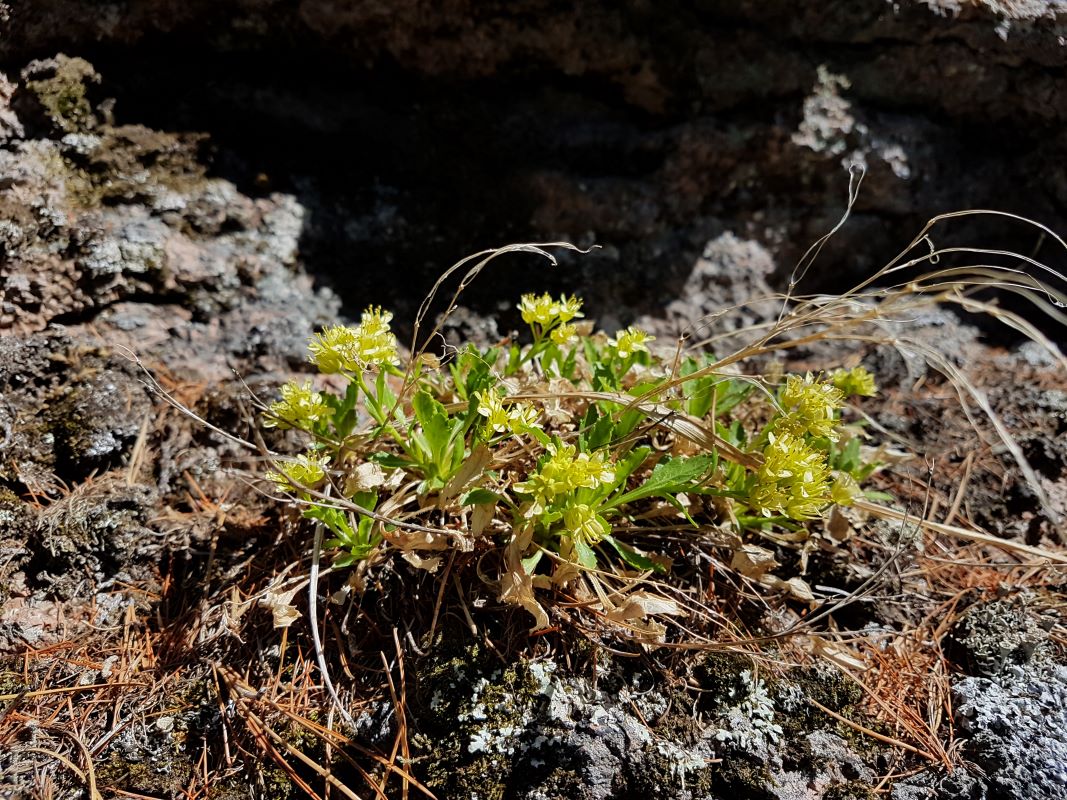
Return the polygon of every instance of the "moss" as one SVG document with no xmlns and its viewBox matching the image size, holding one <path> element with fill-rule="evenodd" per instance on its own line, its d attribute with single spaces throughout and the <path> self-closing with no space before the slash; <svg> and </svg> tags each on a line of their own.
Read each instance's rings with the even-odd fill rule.
<svg viewBox="0 0 1067 800">
<path fill-rule="evenodd" d="M 823 800 L 876 800 L 879 796 L 867 785 L 857 782 L 851 782 L 844 784 L 840 784 L 829 787 L 823 795 Z"/>
<path fill-rule="evenodd" d="M 7 555 L 0 565 L 0 604 L 6 602 L 10 596 L 10 577 L 21 568 L 29 560 L 30 555 L 26 547 L 36 527 L 35 517 L 27 505 L 10 489 L 0 486 L 0 532 L 0 549 L 7 551 Z"/>
<path fill-rule="evenodd" d="M 770 789 L 776 784 L 767 766 L 735 758 L 723 762 L 715 775 L 714 785 L 719 789 L 719 793 L 725 792 L 732 796 L 754 800 L 771 800 L 776 796 Z"/>
<path fill-rule="evenodd" d="M 848 719 L 880 733 L 892 734 L 884 724 L 867 716 L 859 707 L 864 699 L 863 690 L 853 681 L 835 669 L 795 669 L 788 675 L 788 680 L 800 688 L 805 698 L 809 698 Z M 799 741 L 808 733 L 817 729 L 828 729 L 845 741 L 856 753 L 869 754 L 881 750 L 882 746 L 875 740 L 852 727 L 836 720 L 805 701 L 792 711 L 787 712 L 779 708 L 776 717 L 784 732 L 784 741 Z M 777 686 L 772 684 L 772 692 L 776 692 Z"/>
<path fill-rule="evenodd" d="M 17 694 L 29 688 L 23 681 L 21 673 L 13 671 L 6 671 L 0 671 L 0 694 L 4 695 Z"/>
<path fill-rule="evenodd" d="M 121 756 L 112 748 L 108 757 L 95 765 L 97 782 L 103 787 L 114 786 L 133 793 L 172 796 L 178 796 L 189 783 L 193 773 L 193 766 L 188 755 L 175 751 L 168 746 L 144 755 L 136 761 Z"/>
<path fill-rule="evenodd" d="M 727 652 L 710 652 L 694 667 L 693 675 L 705 693 L 701 696 L 704 703 L 718 704 L 724 699 L 730 697 L 732 693 L 742 688 L 740 673 L 753 668 L 752 658 L 742 654 Z"/>
<path fill-rule="evenodd" d="M 154 131 L 139 125 L 116 126 L 104 126 L 98 131 L 99 143 L 85 154 L 70 154 L 61 160 L 62 165 L 54 171 L 66 184 L 69 197 L 83 207 L 92 208 L 107 202 L 123 201 L 128 202 L 141 201 L 162 190 L 185 194 L 193 194 L 206 181 L 206 171 L 198 156 L 203 137 L 197 134 L 176 134 Z"/>
<path fill-rule="evenodd" d="M 643 758 L 631 762 L 635 767 L 627 772 L 627 795 L 636 799 L 660 796 L 678 786 L 681 781 L 678 769 L 678 764 L 667 755 L 659 751 L 655 745 L 650 745 L 645 748 Z M 684 770 L 684 786 L 697 797 L 714 794 L 713 790 L 723 782 L 716 764 L 704 767 Z"/>
<path fill-rule="evenodd" d="M 78 133 L 91 129 L 95 124 L 93 109 L 88 96 L 88 86 L 99 82 L 100 77 L 88 62 L 79 58 L 71 58 L 61 54 L 53 58 L 30 66 L 25 73 L 25 89 L 37 106 L 38 115 L 43 117 L 58 131 L 64 133 Z"/>
</svg>

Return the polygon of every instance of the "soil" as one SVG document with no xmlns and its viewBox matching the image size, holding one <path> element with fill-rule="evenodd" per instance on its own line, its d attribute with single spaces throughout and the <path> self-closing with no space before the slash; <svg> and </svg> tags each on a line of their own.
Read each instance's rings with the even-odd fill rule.
<svg viewBox="0 0 1067 800">
<path fill-rule="evenodd" d="M 301 797 L 325 790 L 297 750 L 364 792 L 387 774 L 368 751 L 386 755 L 407 731 L 411 773 L 439 798 L 868 797 L 887 774 L 894 798 L 1062 797 L 1063 731 L 1037 722 L 1064 697 L 1062 587 L 1055 573 L 986 565 L 954 580 L 957 597 L 928 592 L 917 612 L 887 595 L 838 614 L 850 629 L 918 631 L 946 607 L 958 622 L 941 653 L 906 669 L 945 675 L 940 730 L 958 722 L 962 756 L 950 772 L 857 732 L 857 726 L 897 738 L 851 683 L 809 661 L 766 678 L 779 736 L 738 712 L 763 663 L 752 655 L 611 653 L 567 632 L 530 640 L 485 586 L 469 589 L 475 637 L 458 611 L 435 627 L 434 603 L 443 580 L 398 561 L 356 588 L 335 574 L 323 583 L 319 609 L 330 608 L 330 667 L 358 723 L 349 743 L 325 743 L 284 710 L 341 728 L 316 674 L 306 622 L 275 630 L 270 602 L 280 564 L 308 570 L 306 531 L 249 485 L 255 457 L 221 432 L 253 436 L 253 398 L 310 369 L 304 351 L 309 333 L 381 302 L 405 325 L 440 272 L 467 253 L 513 240 L 567 240 L 599 248 L 547 272 L 516 257 L 465 294 L 445 338 L 493 340 L 515 327 L 514 298 L 528 289 L 576 291 L 605 329 L 638 321 L 668 340 L 697 319 L 705 336 L 773 319 L 777 304 L 738 305 L 784 287 L 798 258 L 844 214 L 851 162 L 867 168 L 851 217 L 807 273 L 802 291 L 842 291 L 896 255 L 932 214 L 980 206 L 1023 214 L 1067 232 L 1067 8 L 1063 3 L 863 2 L 797 8 L 797 3 L 451 4 L 241 0 L 98 4 L 47 0 L 0 7 L 0 741 L 0 797 L 124 796 Z M 943 518 L 966 483 L 956 519 L 1030 546 L 1059 548 L 1067 509 L 1067 379 L 1040 351 L 1002 330 L 943 311 L 901 325 L 953 355 L 1019 442 L 1047 499 L 1038 497 L 986 423 L 975 433 L 947 382 L 896 350 L 875 347 L 853 354 L 818 346 L 794 353 L 791 370 L 859 359 L 880 377 L 884 396 L 869 408 L 873 421 L 930 462 L 898 464 L 884 487 Z M 1006 219 L 1001 227 L 962 221 L 937 240 L 1014 249 L 1065 269 L 1067 254 Z M 864 543 L 851 539 L 849 558 L 812 554 L 810 583 L 848 591 L 863 583 Z M 901 593 L 924 593 L 907 568 L 938 553 L 912 553 L 898 565 Z M 349 630 L 344 608 L 372 609 L 375 630 Z M 983 692 L 1023 710 L 1005 724 Z M 406 681 L 407 705 L 396 702 L 382 674 Z M 398 594 L 414 598 L 414 615 L 390 605 Z M 202 418 L 178 413 L 160 389 Z M 289 599 L 306 614 L 306 586 Z M 1064 328 L 1040 322 L 1060 342 Z"/>
</svg>

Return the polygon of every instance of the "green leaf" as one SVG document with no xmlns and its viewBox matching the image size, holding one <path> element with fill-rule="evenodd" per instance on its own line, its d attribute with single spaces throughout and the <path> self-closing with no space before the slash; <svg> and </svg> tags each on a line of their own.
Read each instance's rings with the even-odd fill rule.
<svg viewBox="0 0 1067 800">
<path fill-rule="evenodd" d="M 614 465 L 615 480 L 610 484 L 602 487 L 590 493 L 590 500 L 596 502 L 609 495 L 619 487 L 625 487 L 627 479 L 649 458 L 652 449 L 648 446 L 641 446 L 634 449 L 617 460 Z"/>
<path fill-rule="evenodd" d="M 730 411 L 745 399 L 756 388 L 750 381 L 736 380 L 726 380 L 721 382 L 715 387 L 716 399 L 715 407 L 717 416 Z"/>
<path fill-rule="evenodd" d="M 425 390 L 420 390 L 413 399 L 413 407 L 416 417 L 422 429 L 429 455 L 434 462 L 440 464 L 444 453 L 451 439 L 452 431 L 448 416 L 443 405 Z"/>
<path fill-rule="evenodd" d="M 464 506 L 490 504 L 495 504 L 503 499 L 499 494 L 483 488 L 475 488 L 461 495 L 460 500 L 460 504 Z"/>
<path fill-rule="evenodd" d="M 574 545 L 574 549 L 578 559 L 579 564 L 589 569 L 597 569 L 597 559 L 595 553 L 585 540 L 575 536 L 572 538 Z"/>
<path fill-rule="evenodd" d="M 302 516 L 306 518 L 322 522 L 343 544 L 347 545 L 355 541 L 355 534 L 349 522 L 347 513 L 338 508 L 312 505 L 304 510 Z"/>
<path fill-rule="evenodd" d="M 884 503 L 889 502 L 895 502 L 897 498 L 893 495 L 882 491 L 872 490 L 868 491 L 864 491 L 863 494 L 865 498 L 873 502 L 880 502 Z"/>
<path fill-rule="evenodd" d="M 334 557 L 331 565 L 335 568 L 342 568 L 350 566 L 362 559 L 353 553 L 341 553 Z"/>
<path fill-rule="evenodd" d="M 606 446 L 615 439 L 615 423 L 610 413 L 601 414 L 595 405 L 591 404 L 586 414 L 584 435 L 580 437 L 581 449 L 586 452 L 591 452 Z"/>
<path fill-rule="evenodd" d="M 510 376 L 514 375 L 522 365 L 522 350 L 517 344 L 513 344 L 509 349 L 508 354 L 508 361 L 505 370 L 505 375 Z"/>
<path fill-rule="evenodd" d="M 521 560 L 521 562 L 523 569 L 528 575 L 532 575 L 538 564 L 541 560 L 545 551 L 540 548 L 530 556 Z"/>
<path fill-rule="evenodd" d="M 638 569 L 646 571 L 653 571 L 664 573 L 667 571 L 665 566 L 650 559 L 642 554 L 618 541 L 613 536 L 605 536 L 604 541 L 608 542 L 619 554 L 625 563 Z"/>
<path fill-rule="evenodd" d="M 615 391 L 617 388 L 618 379 L 612 369 L 608 365 L 596 362 L 593 366 L 593 376 L 592 383 L 594 391 Z"/>
<path fill-rule="evenodd" d="M 396 396 L 388 384 L 386 377 L 386 372 L 383 370 L 379 370 L 376 381 L 376 391 L 377 401 L 380 407 L 384 410 L 391 409 L 396 401 Z"/>
<path fill-rule="evenodd" d="M 663 496 L 687 490 L 710 469 L 712 461 L 710 454 L 692 457 L 667 458 L 657 464 L 649 478 L 644 484 L 636 489 L 613 498 L 606 507 L 614 507 L 651 496 Z"/>
</svg>

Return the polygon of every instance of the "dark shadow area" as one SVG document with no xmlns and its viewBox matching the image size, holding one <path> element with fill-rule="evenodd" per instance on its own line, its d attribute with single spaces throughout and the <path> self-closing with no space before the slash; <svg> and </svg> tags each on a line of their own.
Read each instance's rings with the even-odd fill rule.
<svg viewBox="0 0 1067 800">
<path fill-rule="evenodd" d="M 307 211 L 299 249 L 307 270 L 339 293 L 351 314 L 374 302 L 412 311 L 440 274 L 462 256 L 512 242 L 566 239 L 587 246 L 603 239 L 579 217 L 550 225 L 536 219 L 547 192 L 542 176 L 554 174 L 620 181 L 648 180 L 662 165 L 665 145 L 646 115 L 619 102 L 589 99 L 612 94 L 556 77 L 543 80 L 517 75 L 463 84 L 414 76 L 392 67 L 365 71 L 307 52 L 215 54 L 164 46 L 127 51 L 111 50 L 88 54 L 115 100 L 115 121 L 165 130 L 206 131 L 211 174 L 234 182 L 242 193 L 255 197 L 279 191 L 294 195 Z M 585 256 L 580 279 L 533 256 L 510 256 L 464 294 L 465 302 L 490 312 L 525 290 L 582 291 L 582 278 L 596 278 L 598 252 Z"/>
<path fill-rule="evenodd" d="M 252 49 L 226 52 L 191 46 L 187 37 L 149 39 L 131 47 L 94 47 L 81 52 L 103 76 L 102 93 L 114 98 L 114 121 L 169 131 L 203 131 L 211 174 L 230 180 L 246 195 L 292 194 L 304 209 L 300 256 L 315 279 L 336 289 L 351 316 L 372 303 L 394 308 L 399 321 L 408 321 L 436 278 L 458 259 L 489 247 L 524 241 L 569 241 L 583 247 L 603 246 L 588 255 L 561 254 L 559 270 L 533 256 L 508 256 L 464 293 L 462 302 L 481 314 L 500 315 L 502 331 L 518 323 L 513 304 L 522 291 L 576 291 L 607 327 L 629 323 L 637 314 L 659 314 L 666 303 L 684 294 L 685 279 L 708 241 L 725 232 L 762 243 L 776 260 L 779 288 L 809 245 L 837 223 L 846 206 L 849 158 L 862 150 L 868 173 L 848 224 L 832 238 L 798 290 L 802 293 L 841 292 L 856 284 L 898 253 L 934 213 L 981 206 L 1028 213 L 1054 223 L 1056 176 L 1028 188 L 1019 181 L 1051 147 L 1043 129 L 1007 119 L 983 128 L 903 97 L 898 103 L 877 96 L 881 86 L 867 75 L 844 93 L 856 125 L 823 151 L 799 143 L 807 90 L 798 86 L 746 96 L 735 85 L 719 97 L 708 78 L 701 103 L 648 111 L 631 102 L 622 86 L 595 75 L 567 75 L 554 64 L 517 62 L 482 79 L 429 75 L 381 57 L 360 67 L 350 54 L 308 43 L 267 41 Z M 953 223 L 952 241 L 1046 256 L 1055 267 L 1067 262 L 1029 228 L 979 219 Z M 844 73 L 869 71 L 873 51 L 828 44 Z M 721 29 L 707 34 L 721 48 L 733 36 Z M 799 47 L 788 59 L 813 64 Z M 718 67 L 725 77 L 741 65 L 727 62 Z M 774 72 L 776 58 L 758 68 Z"/>
</svg>

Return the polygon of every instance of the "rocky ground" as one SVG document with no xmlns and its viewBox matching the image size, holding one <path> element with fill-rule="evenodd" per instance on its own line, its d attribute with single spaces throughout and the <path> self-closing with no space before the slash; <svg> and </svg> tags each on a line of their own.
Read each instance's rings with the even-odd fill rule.
<svg viewBox="0 0 1067 800">
<path fill-rule="evenodd" d="M 1067 9 L 1060 3 L 848 3 L 800 9 L 785 3 L 463 5 L 288 2 L 93 4 L 50 0 L 0 7 L 0 748 L 0 797 L 130 796 L 297 797 L 314 771 L 281 769 L 251 719 L 268 719 L 288 746 L 326 764 L 356 750 L 299 731 L 276 707 L 299 696 L 321 723 L 332 717 L 309 662 L 307 634 L 291 629 L 296 657 L 280 643 L 263 593 L 287 560 L 306 568 L 306 548 L 290 522 L 239 478 L 253 463 L 233 442 L 160 401 L 134 353 L 166 391 L 223 431 L 250 433 L 250 397 L 303 370 L 308 333 L 376 301 L 408 319 L 441 269 L 472 250 L 525 238 L 603 245 L 547 274 L 515 262 L 470 290 L 448 336 L 494 338 L 514 325 L 513 300 L 522 290 L 564 287 L 581 294 L 605 327 L 640 319 L 667 338 L 684 324 L 779 288 L 804 249 L 835 224 L 844 210 L 850 162 L 868 170 L 849 223 L 827 245 L 803 286 L 840 291 L 895 255 L 933 213 L 988 205 L 1066 229 Z M 899 739 L 857 687 L 815 660 L 761 677 L 751 659 L 722 654 L 614 656 L 566 638 L 532 643 L 522 661 L 503 661 L 460 622 L 448 622 L 446 644 L 410 638 L 384 655 L 390 676 L 407 663 L 408 707 L 366 676 L 362 634 L 338 622 L 335 674 L 354 673 L 359 745 L 387 755 L 404 729 L 414 776 L 441 798 L 868 797 L 877 788 L 897 798 L 1061 798 L 1067 785 L 1061 572 L 984 564 L 953 578 L 958 597 L 933 596 L 923 613 L 952 608 L 934 654 L 913 669 L 944 673 L 927 721 L 950 746 L 931 760 L 857 733 L 856 724 Z M 1002 451 L 971 433 L 944 384 L 891 350 L 863 353 L 888 389 L 875 419 L 935 462 L 934 493 L 946 509 L 966 472 L 961 518 L 1033 547 L 1059 548 L 1054 515 L 1067 512 L 1067 380 L 1041 351 L 944 313 L 907 324 L 942 345 L 982 386 L 1031 461 L 1049 502 L 1043 506 Z M 1062 251 L 1005 221 L 1003 228 L 966 223 L 944 235 L 1067 264 Z M 856 612 L 855 627 L 927 630 L 893 605 Z M 399 566 L 367 594 L 412 584 L 432 604 L 438 582 Z M 776 310 L 760 305 L 715 320 L 725 329 L 759 322 Z M 287 659 L 294 671 L 285 688 L 243 697 L 238 686 L 265 687 Z M 823 581 L 848 590 L 859 575 L 829 564 Z M 364 754 L 346 768 L 361 793 L 359 769 L 376 769 Z M 817 348 L 795 355 L 800 365 L 827 358 Z M 490 611 L 474 606 L 475 621 L 491 630 Z M 845 720 L 812 711 L 811 698 Z"/>
</svg>

